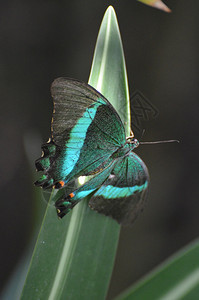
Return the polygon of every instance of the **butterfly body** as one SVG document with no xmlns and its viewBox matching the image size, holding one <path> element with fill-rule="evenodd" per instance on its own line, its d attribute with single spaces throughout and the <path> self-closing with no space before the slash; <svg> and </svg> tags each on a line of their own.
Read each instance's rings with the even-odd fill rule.
<svg viewBox="0 0 199 300">
<path fill-rule="evenodd" d="M 119 116 L 107 99 L 87 84 L 75 80 L 64 78 L 59 78 L 54 81 L 51 91 L 54 102 L 54 107 L 51 131 L 52 135 L 50 141 L 42 146 L 43 156 L 36 161 L 36 167 L 38 171 L 43 171 L 44 175 L 35 184 L 44 188 L 60 188 L 67 187 L 68 184 L 80 176 L 85 176 L 92 175 L 91 179 L 68 195 L 58 200 L 55 204 L 57 210 L 58 216 L 62 218 L 68 212 L 82 199 L 87 196 L 90 196 L 89 206 L 99 212 L 112 217 L 122 224 L 131 224 L 143 207 L 146 197 L 146 193 L 149 181 L 147 168 L 143 162 L 133 151 L 139 144 L 135 138 L 126 139 L 124 127 Z"/>
</svg>

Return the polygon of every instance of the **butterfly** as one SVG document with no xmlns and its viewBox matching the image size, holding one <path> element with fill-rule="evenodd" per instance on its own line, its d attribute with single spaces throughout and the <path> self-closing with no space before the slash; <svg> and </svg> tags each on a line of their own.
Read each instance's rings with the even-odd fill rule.
<svg viewBox="0 0 199 300">
<path fill-rule="evenodd" d="M 132 136 L 126 138 L 124 126 L 117 112 L 108 100 L 94 88 L 83 82 L 68 78 L 58 78 L 52 83 L 51 92 L 54 104 L 53 115 L 51 125 L 51 137 L 48 142 L 42 145 L 42 156 L 35 163 L 37 171 L 44 172 L 40 179 L 35 182 L 35 185 L 47 189 L 52 188 L 59 189 L 66 188 L 66 195 L 57 200 L 55 204 L 57 211 L 58 217 L 62 218 L 80 201 L 87 196 L 90 196 L 89 206 L 96 211 L 112 218 L 123 225 L 128 225 L 132 223 L 143 209 L 146 199 L 149 182 L 149 177 L 147 168 L 141 158 L 132 151 L 139 145 L 139 141 Z M 81 176 L 91 176 L 90 180 L 82 185 L 67 193 L 67 186 Z"/>
</svg>

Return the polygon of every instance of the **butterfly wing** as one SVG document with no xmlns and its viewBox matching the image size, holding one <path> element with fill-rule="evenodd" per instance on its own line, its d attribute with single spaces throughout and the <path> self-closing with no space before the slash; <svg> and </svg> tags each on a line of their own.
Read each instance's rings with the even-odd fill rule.
<svg viewBox="0 0 199 300">
<path fill-rule="evenodd" d="M 87 196 L 91 195 L 91 194 L 96 192 L 96 191 L 107 179 L 111 173 L 113 169 L 116 162 L 112 159 L 110 162 L 105 168 L 95 175 L 88 181 L 87 182 L 76 189 L 69 193 L 66 190 L 66 195 L 64 198 L 63 196 L 58 199 L 55 204 L 57 211 L 58 217 L 62 218 L 63 217 L 76 205 L 83 199 Z"/>
<path fill-rule="evenodd" d="M 71 180 L 80 176 L 94 174 L 107 165 L 109 158 L 113 152 L 125 142 L 125 131 L 123 125 L 119 116 L 109 101 L 93 88 L 87 84 L 76 80 L 65 78 L 58 78 L 53 83 L 51 89 L 54 105 L 53 115 L 51 128 L 52 138 L 50 142 L 42 146 L 44 156 L 36 161 L 37 170 L 44 171 L 44 175 L 35 183 L 45 188 L 58 184 L 58 188 L 60 181 L 64 185 Z"/>
<path fill-rule="evenodd" d="M 90 200 L 89 204 L 91 208 L 92 208 L 100 213 L 110 216 L 116 220 L 123 225 L 127 225 L 132 224 L 138 215 L 143 209 L 145 203 L 147 190 L 149 181 L 149 177 L 147 168 L 142 160 L 135 153 L 131 152 L 129 155 L 122 158 L 118 160 L 107 180 L 103 184 L 95 193 Z"/>
</svg>

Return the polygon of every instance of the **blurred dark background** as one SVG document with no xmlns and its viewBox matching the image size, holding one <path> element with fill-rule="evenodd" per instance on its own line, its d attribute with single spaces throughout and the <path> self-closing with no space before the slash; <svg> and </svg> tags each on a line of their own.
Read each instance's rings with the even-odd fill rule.
<svg viewBox="0 0 199 300">
<path fill-rule="evenodd" d="M 199 231 L 198 158 L 199 133 L 198 122 L 198 72 L 199 20 L 198 16 L 199 1 L 164 1 L 173 10 L 170 15 L 132 0 L 114 1 L 58 1 L 54 0 L 38 1 L 13 0 L 0 3 L 0 97 L 1 101 L 0 120 L 1 143 L 0 152 L 0 183 L 1 191 L 0 214 L 0 243 L 1 286 L 5 285 L 20 260 L 23 256 L 33 231 L 34 219 L 36 212 L 34 178 L 34 160 L 40 156 L 40 143 L 46 141 L 50 134 L 50 124 L 52 108 L 50 93 L 50 84 L 56 77 L 65 76 L 87 81 L 98 31 L 105 9 L 111 4 L 115 8 L 120 26 L 127 66 L 130 92 L 140 90 L 159 111 L 159 117 L 147 123 L 143 140 L 178 139 L 181 144 L 146 145 L 140 146 L 137 152 L 145 162 L 149 169 L 151 181 L 148 203 L 144 212 L 131 228 L 122 229 L 116 262 L 109 293 L 109 300 L 148 272 L 173 253 L 198 236 Z M 26 154 L 28 148 L 30 154 Z"/>
</svg>

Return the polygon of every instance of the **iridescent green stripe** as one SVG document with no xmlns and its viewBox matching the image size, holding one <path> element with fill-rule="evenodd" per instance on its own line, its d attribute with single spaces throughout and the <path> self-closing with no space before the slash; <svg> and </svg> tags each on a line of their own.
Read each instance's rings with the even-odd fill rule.
<svg viewBox="0 0 199 300">
<path fill-rule="evenodd" d="M 101 196 L 105 198 L 106 199 L 113 199 L 125 197 L 128 197 L 132 195 L 136 192 L 140 192 L 146 189 L 148 185 L 148 181 L 147 181 L 142 185 L 140 186 L 136 185 L 132 187 L 117 187 L 110 185 L 104 186 L 98 190 L 95 194 L 95 198 L 97 196 Z"/>
<path fill-rule="evenodd" d="M 95 103 L 92 107 L 88 107 L 82 117 L 78 120 L 76 124 L 71 131 L 69 140 L 67 141 L 65 154 L 64 156 L 62 168 L 62 176 L 65 177 L 69 175 L 75 166 L 78 160 L 80 155 L 81 149 L 83 147 L 87 132 L 88 129 L 92 122 L 95 117 L 97 110 L 98 107 L 102 105 L 106 105 L 106 103 L 101 99 L 99 99 L 99 101 Z"/>
</svg>

